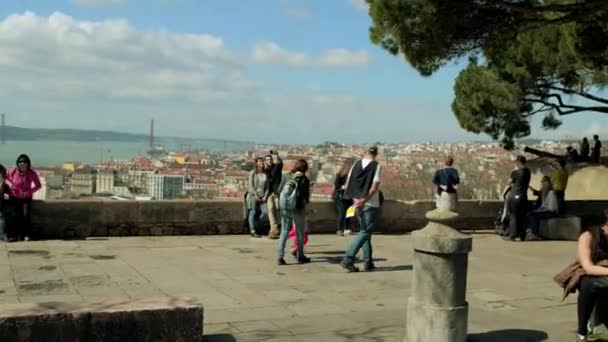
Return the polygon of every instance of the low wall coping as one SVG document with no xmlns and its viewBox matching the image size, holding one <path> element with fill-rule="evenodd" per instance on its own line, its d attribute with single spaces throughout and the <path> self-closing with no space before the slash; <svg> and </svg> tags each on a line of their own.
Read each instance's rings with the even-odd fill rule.
<svg viewBox="0 0 608 342">
<path fill-rule="evenodd" d="M 23 317 L 47 315 L 62 314 L 95 313 L 104 313 L 127 312 L 182 309 L 202 309 L 202 305 L 192 298 L 159 297 L 157 298 L 148 298 L 128 300 L 109 300 L 94 302 L 58 302 L 36 303 L 12 303 L 0 305 L 0 319 L 15 317 Z"/>
</svg>

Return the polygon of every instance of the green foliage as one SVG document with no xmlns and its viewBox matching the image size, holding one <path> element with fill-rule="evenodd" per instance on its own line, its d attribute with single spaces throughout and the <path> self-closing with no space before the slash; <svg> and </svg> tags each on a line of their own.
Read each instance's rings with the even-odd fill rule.
<svg viewBox="0 0 608 342">
<path fill-rule="evenodd" d="M 423 76 L 429 76 L 448 62 L 468 57 L 470 62 L 457 78 L 454 86 L 455 94 L 452 109 L 462 128 L 475 133 L 484 133 L 501 140 L 506 148 L 512 148 L 515 139 L 527 136 L 531 131 L 529 121 L 532 116 L 541 113 L 545 116 L 541 127 L 555 130 L 561 123 L 557 116 L 589 111 L 608 113 L 608 100 L 596 95 L 608 82 L 608 0 L 566 1 L 498 0 L 493 1 L 471 0 L 367 0 L 370 5 L 370 15 L 373 21 L 370 31 L 371 40 L 393 54 L 400 54 Z"/>
</svg>

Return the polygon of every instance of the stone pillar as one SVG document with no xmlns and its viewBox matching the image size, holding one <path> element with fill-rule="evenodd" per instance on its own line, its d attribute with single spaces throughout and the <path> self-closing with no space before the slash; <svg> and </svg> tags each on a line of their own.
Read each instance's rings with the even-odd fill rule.
<svg viewBox="0 0 608 342">
<path fill-rule="evenodd" d="M 414 253 L 414 276 L 412 296 L 408 299 L 407 315 L 406 342 L 466 342 L 467 338 L 468 312 L 468 304 L 466 300 L 466 290 L 468 259 L 468 254 L 472 248 L 472 238 L 448 226 L 448 223 L 458 217 L 458 214 L 448 210 L 436 209 L 425 214 L 430 223 L 421 230 L 412 233 Z"/>
</svg>

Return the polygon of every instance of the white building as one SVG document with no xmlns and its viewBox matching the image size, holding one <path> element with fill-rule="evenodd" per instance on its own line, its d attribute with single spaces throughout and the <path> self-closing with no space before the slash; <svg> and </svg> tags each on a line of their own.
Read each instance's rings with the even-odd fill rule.
<svg viewBox="0 0 608 342">
<path fill-rule="evenodd" d="M 46 200 L 47 198 L 47 189 L 46 178 L 42 176 L 39 176 L 39 179 L 41 183 L 41 189 L 34 193 L 33 198 L 35 200 Z"/>
<path fill-rule="evenodd" d="M 115 173 L 112 171 L 101 171 L 97 173 L 96 186 L 96 193 L 113 193 L 115 180 Z"/>
<path fill-rule="evenodd" d="M 149 176 L 148 187 L 148 193 L 154 200 L 174 199 L 181 195 L 184 188 L 184 177 L 185 176 L 181 175 L 154 174 Z"/>
</svg>

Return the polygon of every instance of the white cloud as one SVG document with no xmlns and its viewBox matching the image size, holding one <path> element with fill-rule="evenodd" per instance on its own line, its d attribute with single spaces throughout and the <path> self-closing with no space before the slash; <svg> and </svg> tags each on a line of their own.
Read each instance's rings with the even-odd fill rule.
<svg viewBox="0 0 608 342">
<path fill-rule="evenodd" d="M 365 0 L 349 0 L 349 2 L 355 9 L 363 11 L 368 11 L 369 7 Z"/>
<path fill-rule="evenodd" d="M 125 4 L 130 0 L 71 0 L 73 3 L 78 5 L 90 7 L 96 7 L 108 5 L 120 5 Z"/>
<path fill-rule="evenodd" d="M 319 67 L 346 68 L 355 68 L 369 65 L 371 62 L 371 56 L 366 50 L 350 50 L 337 48 L 324 50 L 319 57 L 315 57 L 304 53 L 289 51 L 283 48 L 276 43 L 272 42 L 259 42 L 253 47 L 252 56 L 255 62 L 261 63 L 282 65 L 294 68 Z"/>
<path fill-rule="evenodd" d="M 221 37 L 204 34 L 180 34 L 163 31 L 141 31 L 134 28 L 125 20 L 89 21 L 80 21 L 61 13 L 55 13 L 46 18 L 27 12 L 21 15 L 11 15 L 0 22 L 0 44 L 2 51 L 0 58 L 0 70 L 4 76 L 0 79 L 0 90 L 21 90 L 43 96 L 81 97 L 85 94 L 121 99 L 208 101 L 231 95 L 256 85 L 242 75 L 241 62 L 237 56 L 226 48 Z"/>
</svg>

